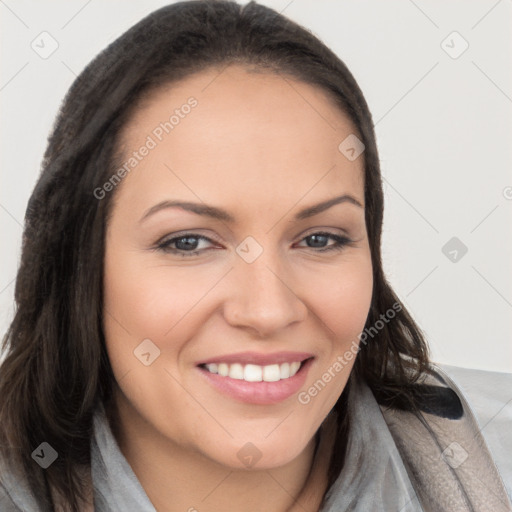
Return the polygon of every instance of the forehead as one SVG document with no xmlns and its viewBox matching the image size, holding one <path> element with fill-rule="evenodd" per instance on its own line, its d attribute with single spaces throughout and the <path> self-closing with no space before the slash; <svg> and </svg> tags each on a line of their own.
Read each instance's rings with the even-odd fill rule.
<svg viewBox="0 0 512 512">
<path fill-rule="evenodd" d="M 262 202 L 282 201 L 288 206 L 301 200 L 301 196 L 308 195 L 309 202 L 342 193 L 353 193 L 363 202 L 364 170 L 363 155 L 352 162 L 338 149 L 341 142 L 356 132 L 351 121 L 321 88 L 268 72 L 254 72 L 238 66 L 230 66 L 223 69 L 212 69 L 198 73 L 148 95 L 140 104 L 122 133 L 121 144 L 125 161 L 143 146 L 151 147 L 129 172 L 122 185 L 123 195 L 128 199 L 149 202 L 169 194 L 189 199 L 207 199 L 211 202 L 231 202 L 234 207 L 242 198 L 247 205 L 261 206 Z"/>
</svg>

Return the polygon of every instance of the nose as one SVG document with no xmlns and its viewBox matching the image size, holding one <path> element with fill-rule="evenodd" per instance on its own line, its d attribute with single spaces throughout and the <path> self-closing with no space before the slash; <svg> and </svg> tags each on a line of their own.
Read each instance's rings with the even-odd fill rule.
<svg viewBox="0 0 512 512">
<path fill-rule="evenodd" d="M 294 282 L 290 274 L 279 263 L 277 257 L 273 257 L 265 250 L 262 255 L 252 263 L 248 263 L 240 259 L 235 263 L 235 267 L 230 277 L 229 297 L 225 302 L 223 310 L 225 319 L 230 325 L 240 328 L 246 328 L 257 332 L 259 336 L 264 337 L 274 333 L 294 323 L 298 323 L 306 318 L 307 308 L 294 289 Z"/>
</svg>

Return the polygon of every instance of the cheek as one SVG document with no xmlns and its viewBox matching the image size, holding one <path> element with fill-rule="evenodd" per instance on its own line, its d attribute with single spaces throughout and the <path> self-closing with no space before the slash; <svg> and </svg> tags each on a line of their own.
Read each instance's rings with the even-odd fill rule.
<svg viewBox="0 0 512 512">
<path fill-rule="evenodd" d="M 112 369 L 126 403 L 133 407 L 144 417 L 159 418 L 161 431 L 173 432 L 171 437 L 177 438 L 181 435 L 178 426 L 168 427 L 176 422 L 173 411 L 191 408 L 195 405 L 188 400 L 188 396 L 171 376 L 176 374 L 176 363 L 191 334 L 191 310 L 211 286 L 211 277 L 198 274 L 192 279 L 190 270 L 148 263 L 137 253 L 116 251 L 113 247 L 105 259 L 104 300 L 104 327 L 106 346 Z M 145 364 L 143 355 L 149 352 L 149 365 Z M 148 338 L 154 346 L 147 343 Z"/>
<path fill-rule="evenodd" d="M 371 257 L 369 251 L 364 254 L 359 254 L 345 260 L 334 269 L 322 272 L 315 281 L 316 291 L 311 306 L 321 322 L 325 338 L 319 345 L 320 353 L 315 371 L 308 377 L 308 381 L 298 396 L 298 401 L 312 417 L 324 418 L 336 403 L 346 384 L 357 357 L 360 335 L 363 330 L 371 304 L 373 285 Z"/>
<path fill-rule="evenodd" d="M 136 358 L 137 349 L 144 340 L 149 339 L 161 351 L 153 366 L 159 366 L 163 359 L 172 356 L 171 352 L 178 351 L 179 347 L 174 344 L 164 349 L 163 339 L 186 313 L 192 307 L 188 304 L 195 296 L 193 284 L 188 283 L 188 293 L 185 293 L 186 284 L 178 271 L 172 273 L 172 283 L 168 282 L 171 272 L 163 266 L 153 266 L 141 264 L 140 253 L 117 252 L 115 246 L 107 250 L 105 261 L 104 296 L 104 327 L 107 350 L 116 377 L 122 377 L 126 372 L 139 367 L 140 363 Z"/>
<path fill-rule="evenodd" d="M 105 282 L 104 293 L 106 311 L 115 312 L 115 320 L 135 337 L 146 337 L 160 340 L 171 330 L 204 295 L 209 285 L 209 280 L 199 272 L 192 272 L 188 269 L 159 264 L 150 263 L 151 255 L 142 259 L 139 254 L 129 255 L 125 254 L 117 256 L 113 250 L 107 257 L 105 263 Z"/>
<path fill-rule="evenodd" d="M 326 333 L 336 340 L 332 348 L 336 350 L 354 340 L 358 341 L 358 336 L 363 328 L 370 308 L 373 288 L 373 276 L 370 256 L 369 252 L 344 261 L 336 268 L 316 276 L 315 281 L 316 296 L 314 310 L 326 326 Z"/>
</svg>

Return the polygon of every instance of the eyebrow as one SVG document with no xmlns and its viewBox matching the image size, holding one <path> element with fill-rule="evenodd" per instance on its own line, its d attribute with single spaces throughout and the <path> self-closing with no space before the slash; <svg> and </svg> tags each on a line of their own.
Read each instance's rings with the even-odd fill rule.
<svg viewBox="0 0 512 512">
<path fill-rule="evenodd" d="M 165 200 L 150 208 L 144 213 L 138 223 L 142 222 L 159 211 L 170 208 L 179 208 L 196 214 L 231 223 L 235 223 L 235 218 L 225 210 L 209 205 L 198 203 L 175 200 Z M 348 203 L 364 209 L 363 205 L 355 198 L 351 195 L 345 194 L 316 204 L 305 208 L 298 212 L 294 218 L 295 221 L 302 220 L 316 215 L 340 203 Z"/>
</svg>

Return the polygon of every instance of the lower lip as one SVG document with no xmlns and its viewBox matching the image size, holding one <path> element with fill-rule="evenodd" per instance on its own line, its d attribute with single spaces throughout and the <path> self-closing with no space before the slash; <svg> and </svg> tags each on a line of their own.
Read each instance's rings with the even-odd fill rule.
<svg viewBox="0 0 512 512">
<path fill-rule="evenodd" d="M 218 390 L 228 396 L 234 399 L 245 403 L 265 405 L 274 404 L 281 402 L 298 392 L 303 385 L 306 379 L 308 371 L 313 361 L 313 357 L 304 362 L 297 373 L 292 377 L 274 382 L 249 382 L 239 379 L 235 379 L 214 374 L 203 368 L 197 367 L 210 384 Z"/>
</svg>

